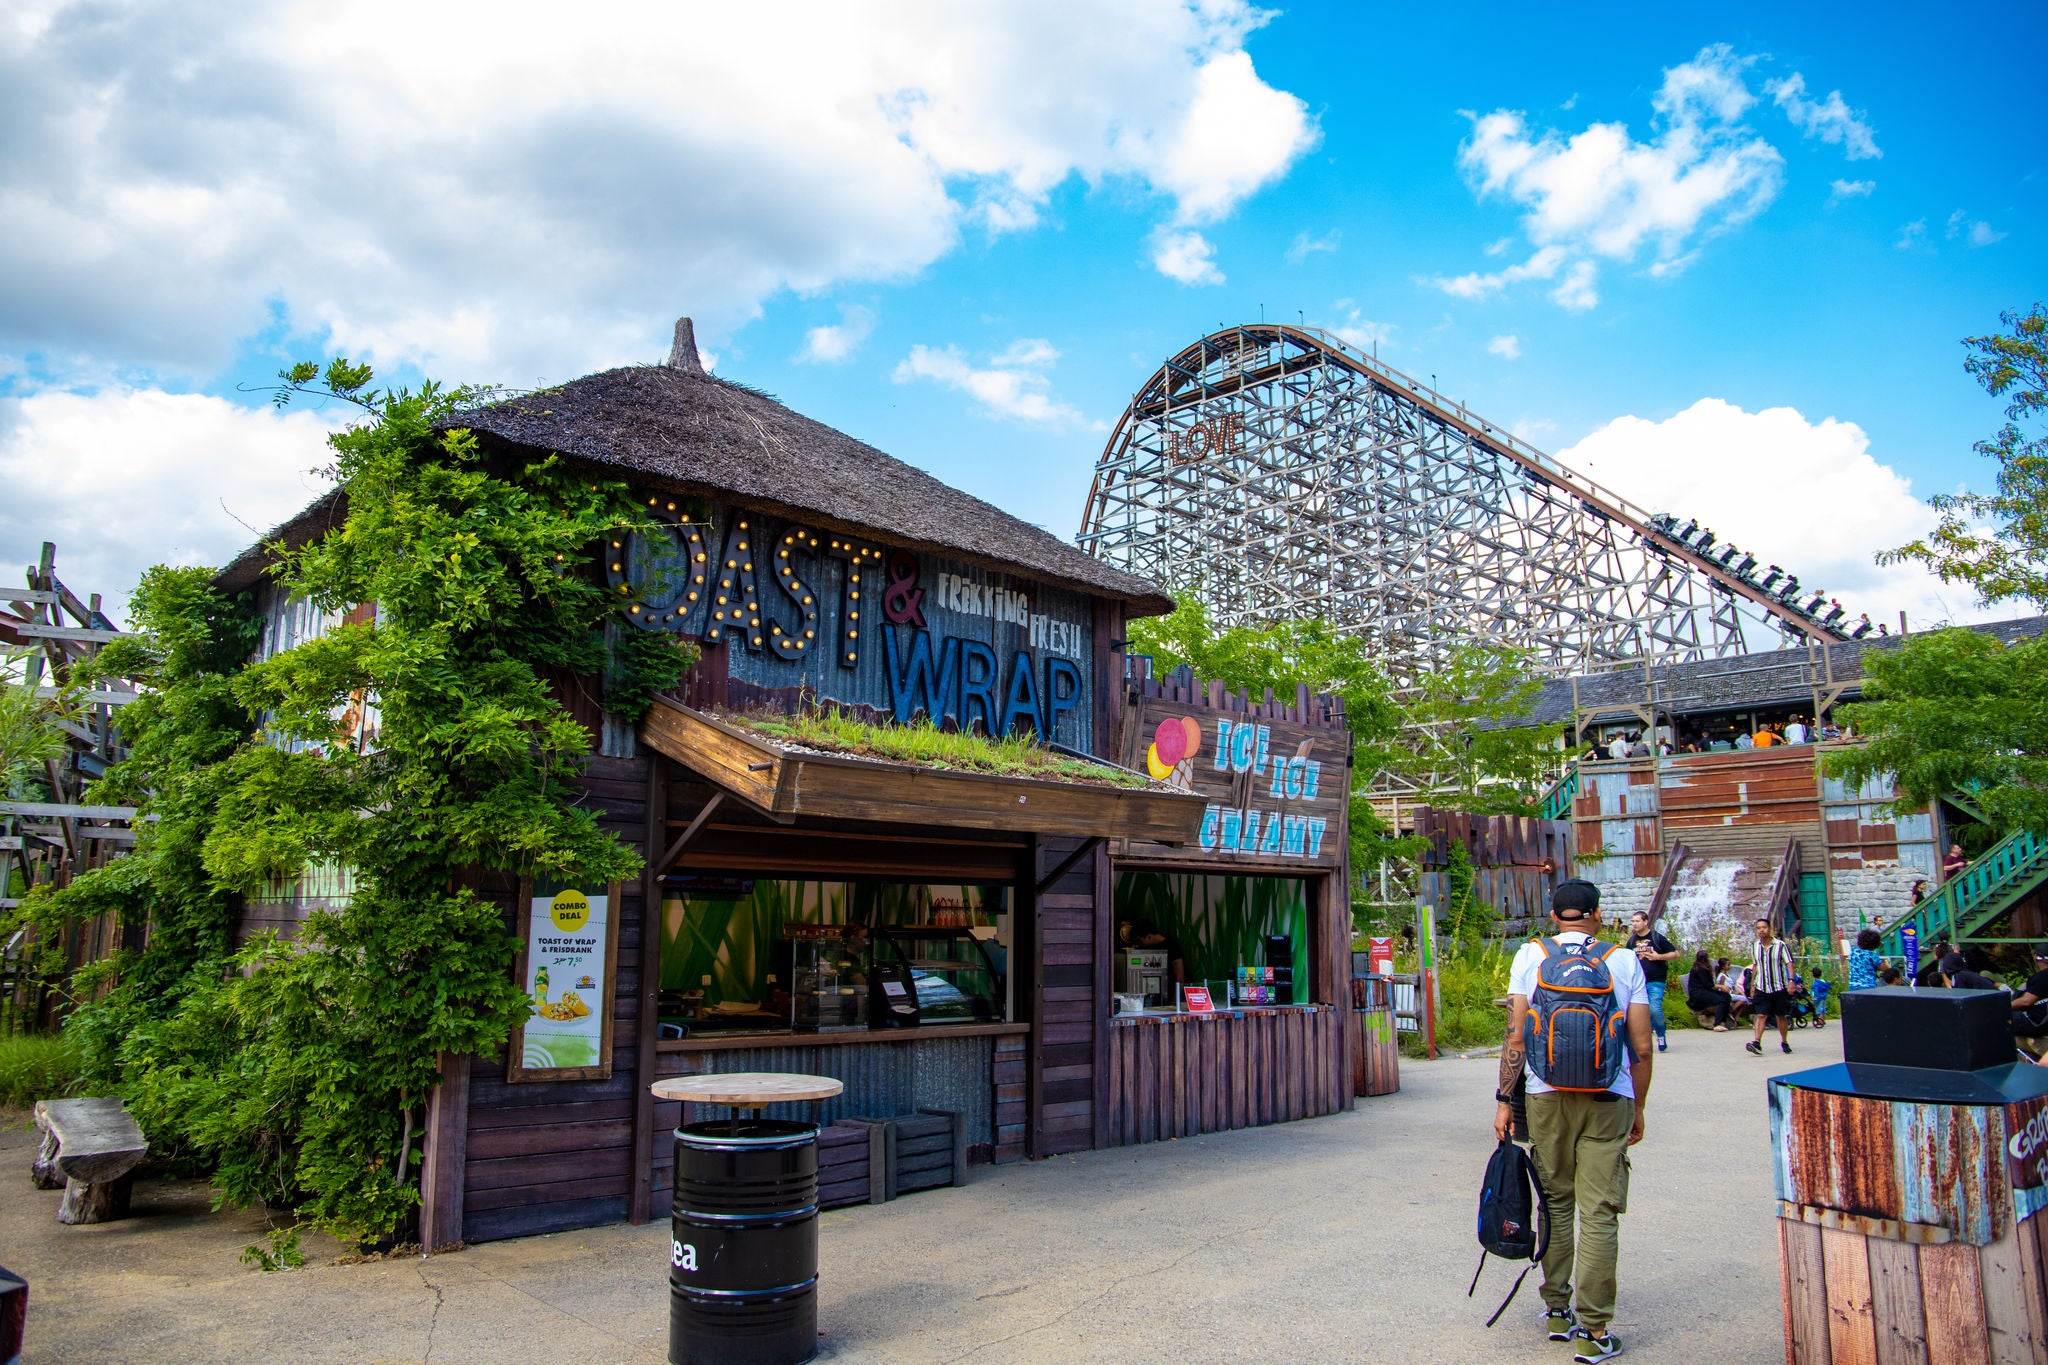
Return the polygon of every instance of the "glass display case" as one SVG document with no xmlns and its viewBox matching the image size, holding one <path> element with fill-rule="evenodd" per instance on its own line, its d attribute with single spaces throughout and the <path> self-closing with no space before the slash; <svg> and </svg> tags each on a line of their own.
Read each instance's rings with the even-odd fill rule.
<svg viewBox="0 0 2048 1365">
<path fill-rule="evenodd" d="M 875 1027 L 906 1027 L 1002 1021 L 1007 987 L 990 948 L 998 932 L 991 926 L 922 926 L 879 927 L 873 931 L 868 988 L 868 1022 Z"/>
<path fill-rule="evenodd" d="M 791 1026 L 795 1032 L 829 1032 L 866 1027 L 862 1016 L 868 973 L 866 932 L 861 926 L 794 924 L 785 926 L 782 960 L 791 995 Z"/>
</svg>

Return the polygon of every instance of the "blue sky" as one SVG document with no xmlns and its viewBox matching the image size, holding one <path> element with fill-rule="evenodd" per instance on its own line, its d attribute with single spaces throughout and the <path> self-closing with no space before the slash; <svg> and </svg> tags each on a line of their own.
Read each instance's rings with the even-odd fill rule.
<svg viewBox="0 0 2048 1365">
<path fill-rule="evenodd" d="M 1924 526 L 1921 498 L 1990 473 L 1969 448 L 1999 417 L 1962 371 L 1959 339 L 2044 296 L 2044 145 L 2026 98 L 2048 31 L 2041 6 L 1986 6 L 1939 26 L 1904 8 L 1747 7 L 1691 16 L 1612 6 L 1555 16 L 1517 8 L 1124 6 L 875 6 L 860 26 L 820 9 L 683 26 L 596 9 L 583 35 L 516 11 L 482 49 L 461 25 L 420 27 L 395 3 L 280 9 L 259 45 L 197 5 L 99 16 L 57 5 L 0 36 L 0 83 L 19 92 L 0 196 L 21 242 L 0 249 L 0 483 L 0 557 L 25 562 L 46 535 L 103 592 L 153 558 L 217 559 L 312 493 L 321 417 L 272 415 L 249 393 L 286 359 L 343 349 L 405 380 L 424 374 L 525 385 L 662 355 L 673 316 L 692 312 L 718 369 L 1068 537 L 1108 424 L 1162 358 L 1217 326 L 1263 316 L 1336 328 L 1640 501 L 1693 514 L 1879 615 L 1975 617 L 1966 598 L 1868 558 Z M 399 53 L 369 37 L 402 22 L 414 39 Z"/>
</svg>

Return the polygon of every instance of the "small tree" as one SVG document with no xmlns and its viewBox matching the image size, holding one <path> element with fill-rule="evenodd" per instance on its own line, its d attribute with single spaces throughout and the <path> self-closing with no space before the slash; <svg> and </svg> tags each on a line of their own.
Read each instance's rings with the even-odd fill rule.
<svg viewBox="0 0 2048 1365">
<path fill-rule="evenodd" d="M 2028 313 L 2003 312 L 2006 333 L 1966 338 L 1966 369 L 1992 397 L 2010 396 L 2003 427 L 1973 448 L 1998 462 L 1995 494 L 1944 494 L 1929 500 L 1942 517 L 1932 534 L 1877 556 L 1880 563 L 1921 562 L 1945 581 L 1969 584 L 1985 605 L 2018 598 L 2048 609 L 2048 438 L 2038 423 L 2048 408 L 2048 309 L 2038 302 Z"/>
<path fill-rule="evenodd" d="M 2004 832 L 2023 827 L 2048 836 L 2048 641 L 2037 639 L 2007 644 L 1980 631 L 1950 629 L 1909 638 L 1892 650 L 1871 652 L 1865 659 L 1867 701 L 1845 709 L 1845 714 L 1870 742 L 1833 754 L 1828 764 L 1830 774 L 1856 783 L 1880 773 L 1891 773 L 1900 805 L 1923 806 L 1952 793 L 1967 791 L 1994 827 Z"/>
</svg>

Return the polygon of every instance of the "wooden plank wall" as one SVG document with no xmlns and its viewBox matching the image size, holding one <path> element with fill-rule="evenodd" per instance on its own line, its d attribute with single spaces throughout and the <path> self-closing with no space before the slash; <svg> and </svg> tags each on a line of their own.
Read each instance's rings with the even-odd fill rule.
<svg viewBox="0 0 2048 1365">
<path fill-rule="evenodd" d="M 1778 1221 L 1787 1362 L 1791 1365 L 1888 1365 L 1913 1361 L 1925 1365 L 2048 1365 L 2048 1238 L 2043 1236 L 2041 1216 L 2008 1226 L 2001 1240 L 1981 1247 L 1964 1242 L 1918 1245 L 1782 1217 Z"/>
<path fill-rule="evenodd" d="M 1107 1035 L 1108 1145 L 1123 1146 L 1291 1121 L 1349 1108 L 1351 1088 L 1342 1038 L 1349 1009 L 1322 1005 L 1221 1015 L 1112 1020 Z"/>
<path fill-rule="evenodd" d="M 463 1239 L 474 1242 L 582 1227 L 628 1218 L 632 1192 L 641 945 L 645 923 L 641 880 L 624 883 L 617 921 L 617 974 L 613 989 L 614 1036 L 611 1079 L 604 1081 L 506 1084 L 504 1056 L 471 1059 L 466 1138 L 463 1160 Z M 580 778 L 590 808 L 602 811 L 601 826 L 644 853 L 648 760 L 593 757 Z M 509 926 L 512 895 L 505 895 Z"/>
<path fill-rule="evenodd" d="M 1450 894 L 1444 872 L 1452 842 L 1463 844 L 1474 873 L 1474 897 L 1502 918 L 1504 931 L 1518 934 L 1547 914 L 1551 889 L 1572 873 L 1573 823 L 1522 816 L 1478 816 L 1420 806 L 1415 812 L 1415 833 L 1432 841 L 1420 860 L 1420 890 L 1423 903 L 1442 908 Z"/>
<path fill-rule="evenodd" d="M 1098 1072 L 1100 1032 L 1109 1015 L 1109 951 L 1110 913 L 1109 860 L 1101 844 L 1035 899 L 1033 909 L 1034 974 L 1028 986 L 1033 1031 L 1027 1085 L 1031 1155 L 1042 1157 L 1098 1147 Z M 1036 840 L 1031 881 L 1034 885 L 1080 845 L 1081 840 L 1051 837 Z M 1031 891 L 1019 887 L 1020 902 Z"/>
</svg>

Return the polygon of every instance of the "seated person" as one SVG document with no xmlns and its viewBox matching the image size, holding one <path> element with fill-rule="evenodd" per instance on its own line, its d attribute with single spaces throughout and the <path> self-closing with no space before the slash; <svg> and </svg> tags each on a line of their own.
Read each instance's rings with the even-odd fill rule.
<svg viewBox="0 0 2048 1365">
<path fill-rule="evenodd" d="M 2048 943 L 2037 945 L 2034 951 L 2034 973 L 2030 975 L 2021 992 L 2011 999 L 2010 1029 L 2014 1037 L 2032 1039 L 2048 1038 Z"/>
<path fill-rule="evenodd" d="M 1687 1004 L 1703 1020 L 1709 1013 L 1713 1016 L 1711 1031 L 1727 1032 L 1730 1009 L 1733 1003 L 1729 993 L 1717 986 L 1708 955 L 1703 949 L 1695 952 L 1692 967 L 1686 979 Z"/>
<path fill-rule="evenodd" d="M 1716 960 L 1716 985 L 1730 996 L 1731 1013 L 1734 1018 L 1739 1019 L 1752 1010 L 1748 986 L 1749 968 L 1738 971 L 1731 969 L 1730 959 L 1724 956 Z"/>
<path fill-rule="evenodd" d="M 1848 957 L 1848 990 L 1872 988 L 1878 984 L 1878 973 L 1882 966 L 1879 950 L 1881 946 L 1881 935 L 1874 929 L 1866 928 L 1859 932 Z"/>
<path fill-rule="evenodd" d="M 2004 988 L 2000 984 L 1969 968 L 1961 954 L 1950 951 L 1939 963 L 1939 984 L 1951 989 L 1999 990 Z"/>
<path fill-rule="evenodd" d="M 1893 965 L 1887 965 L 1880 970 L 1877 983 L 1881 986 L 1899 986 L 1905 984 L 1904 972 L 1900 967 Z"/>
<path fill-rule="evenodd" d="M 1913 985 L 1922 988 L 1941 985 L 1941 962 L 1955 952 L 1948 937 L 1945 933 L 1937 937 L 1914 978 Z"/>
</svg>

